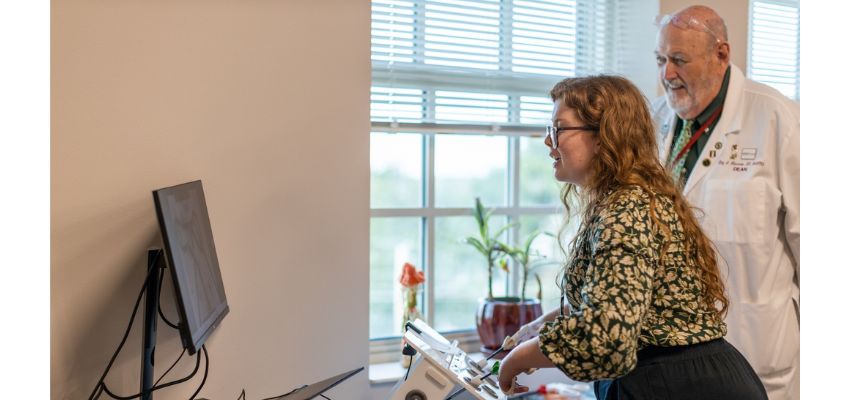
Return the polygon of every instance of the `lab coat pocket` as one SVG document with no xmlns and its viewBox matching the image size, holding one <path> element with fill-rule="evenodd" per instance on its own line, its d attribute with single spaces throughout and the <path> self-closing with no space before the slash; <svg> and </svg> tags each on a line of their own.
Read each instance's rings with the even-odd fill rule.
<svg viewBox="0 0 850 400">
<path fill-rule="evenodd" d="M 763 182 L 744 180 L 711 179 L 706 182 L 705 203 L 705 219 L 703 224 L 708 235 L 715 241 L 733 243 L 761 243 L 763 239 L 766 223 L 765 186 Z"/>
<path fill-rule="evenodd" d="M 800 340 L 799 326 L 793 304 L 793 298 L 785 301 L 765 304 L 752 304 L 744 303 L 739 305 L 741 320 L 730 323 L 730 329 L 736 329 L 740 331 L 734 333 L 740 341 L 734 344 L 743 353 L 756 371 L 762 377 L 786 373 L 788 369 L 792 367 L 799 354 Z"/>
</svg>

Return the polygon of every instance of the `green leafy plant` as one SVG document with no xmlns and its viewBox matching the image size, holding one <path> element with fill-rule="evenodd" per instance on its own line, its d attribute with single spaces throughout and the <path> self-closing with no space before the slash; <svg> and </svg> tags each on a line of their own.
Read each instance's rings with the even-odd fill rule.
<svg viewBox="0 0 850 400">
<path fill-rule="evenodd" d="M 520 300 L 524 300 L 529 276 L 536 269 L 541 266 L 555 264 L 555 261 L 549 260 L 538 252 L 533 252 L 531 247 L 533 243 L 540 235 L 544 235 L 554 237 L 554 235 L 548 232 L 534 231 L 528 237 L 521 247 L 508 247 L 504 250 L 522 270 L 521 283 Z M 533 273 L 538 285 L 537 299 L 542 300 L 542 286 L 541 281 L 537 273 Z"/>
<path fill-rule="evenodd" d="M 479 237 L 471 236 L 465 238 L 464 242 L 471 245 L 486 258 L 488 271 L 488 299 L 493 299 L 493 270 L 497 262 L 504 264 L 506 260 L 508 246 L 498 240 L 513 224 L 509 224 L 502 227 L 492 233 L 490 231 L 489 220 L 492 214 L 492 210 L 486 210 L 481 202 L 480 198 L 476 198 L 473 212 L 478 228 Z"/>
</svg>

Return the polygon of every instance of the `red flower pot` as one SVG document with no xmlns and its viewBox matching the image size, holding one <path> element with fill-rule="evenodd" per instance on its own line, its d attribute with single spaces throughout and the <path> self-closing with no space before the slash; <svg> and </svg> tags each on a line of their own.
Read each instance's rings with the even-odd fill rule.
<svg viewBox="0 0 850 400">
<path fill-rule="evenodd" d="M 503 297 L 499 298 L 480 299 L 476 315 L 476 326 L 481 342 L 481 353 L 490 354 L 501 346 L 505 338 L 517 332 L 521 326 L 534 320 L 542 315 L 542 309 L 539 299 L 526 299 L 522 301 L 517 297 Z"/>
</svg>

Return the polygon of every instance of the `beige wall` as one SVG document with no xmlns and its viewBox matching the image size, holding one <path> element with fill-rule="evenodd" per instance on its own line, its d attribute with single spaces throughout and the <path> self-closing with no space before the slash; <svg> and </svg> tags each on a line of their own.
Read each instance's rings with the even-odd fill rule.
<svg viewBox="0 0 850 400">
<path fill-rule="evenodd" d="M 122 335 L 143 280 L 145 249 L 160 242 L 150 190 L 202 178 L 231 312 L 208 342 L 212 367 L 201 397 L 234 400 L 245 387 L 249 399 L 268 397 L 368 362 L 369 98 L 369 52 L 370 8 L 368 0 L 132 0 L 127 1 L 57 0 L 52 1 L 51 272 L 51 399 L 86 399 Z M 138 390 L 139 323 L 108 379 L 111 387 L 125 395 Z M 178 335 L 160 323 L 158 373 L 162 372 L 179 354 Z M 365 372 L 338 388 L 336 398 L 356 399 L 369 397 Z M 157 399 L 187 398 L 201 380 L 199 375 L 192 382 L 164 390 Z M 194 361 L 186 360 L 169 376 L 180 377 L 190 371 Z M 165 291 L 166 313 L 174 316 L 171 294 Z"/>
<path fill-rule="evenodd" d="M 150 190 L 202 178 L 231 311 L 209 342 L 211 370 L 202 396 L 217 399 L 236 398 L 243 387 L 251 399 L 282 393 L 297 386 L 368 362 L 369 98 L 369 0 L 157 0 L 141 1 L 53 0 L 51 18 L 52 98 L 51 183 L 51 399 L 86 398 L 119 341 L 143 278 L 145 250 L 159 242 Z M 735 64 L 746 68 L 747 1 L 720 0 L 709 3 L 728 21 Z M 139 324 L 109 376 L 109 385 L 127 395 L 138 389 Z M 160 326 L 158 373 L 180 353 L 176 334 Z M 365 372 L 339 388 L 333 398 L 369 398 Z M 158 399 L 187 398 L 201 377 L 162 392 Z M 660 0 L 662 14 L 694 3 Z M 169 376 L 178 377 L 190 372 L 193 362 L 186 360 Z M 166 314 L 174 315 L 170 292 L 165 291 Z"/>
<path fill-rule="evenodd" d="M 714 0 L 699 2 L 701 1 L 675 0 L 660 0 L 660 14 L 669 14 L 692 5 L 705 5 L 710 7 L 716 11 L 724 20 L 727 26 L 727 30 L 731 49 L 731 59 L 733 63 L 746 73 L 747 62 L 747 58 L 749 15 L 749 0 Z"/>
</svg>

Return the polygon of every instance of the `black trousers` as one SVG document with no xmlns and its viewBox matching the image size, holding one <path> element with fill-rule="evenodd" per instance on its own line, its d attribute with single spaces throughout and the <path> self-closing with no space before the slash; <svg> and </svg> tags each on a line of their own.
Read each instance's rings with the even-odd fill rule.
<svg viewBox="0 0 850 400">
<path fill-rule="evenodd" d="M 722 338 L 707 342 L 688 346 L 664 347 L 649 347 L 638 352 L 638 360 L 636 368 L 627 375 L 615 379 L 594 382 L 594 391 L 598 400 L 677 400 L 681 399 L 694 400 L 768 400 L 766 392 L 757 375 L 743 356 L 730 344 Z"/>
</svg>

